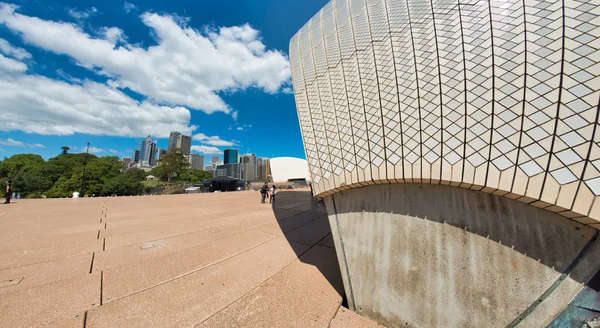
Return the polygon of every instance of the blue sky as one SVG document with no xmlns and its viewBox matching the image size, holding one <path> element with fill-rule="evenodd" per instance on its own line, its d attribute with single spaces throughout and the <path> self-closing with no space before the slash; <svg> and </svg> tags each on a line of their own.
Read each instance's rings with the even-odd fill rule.
<svg viewBox="0 0 600 328">
<path fill-rule="evenodd" d="M 224 148 L 238 148 L 241 153 L 250 152 L 265 157 L 291 156 L 305 158 L 291 86 L 288 53 L 289 40 L 328 0 L 263 0 L 81 1 L 52 1 L 36 0 L 0 1 L 0 158 L 18 153 L 36 153 L 48 158 L 59 154 L 62 146 L 69 146 L 79 153 L 89 140 L 96 155 L 130 156 L 132 151 L 147 134 L 158 136 L 159 147 L 165 147 L 169 131 L 177 130 L 194 136 L 193 150 L 210 158 L 213 154 L 221 156 Z"/>
</svg>

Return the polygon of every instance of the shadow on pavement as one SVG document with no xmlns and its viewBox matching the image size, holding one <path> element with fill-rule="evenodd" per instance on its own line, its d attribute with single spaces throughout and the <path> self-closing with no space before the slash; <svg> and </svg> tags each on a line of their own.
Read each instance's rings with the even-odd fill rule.
<svg viewBox="0 0 600 328">
<path fill-rule="evenodd" d="M 309 190 L 279 192 L 276 197 L 276 202 L 271 205 L 279 227 L 299 258 L 301 262 L 315 266 L 335 289 L 342 298 L 345 305 L 346 301 L 344 288 L 328 220 L 324 204 L 315 200 Z"/>
</svg>

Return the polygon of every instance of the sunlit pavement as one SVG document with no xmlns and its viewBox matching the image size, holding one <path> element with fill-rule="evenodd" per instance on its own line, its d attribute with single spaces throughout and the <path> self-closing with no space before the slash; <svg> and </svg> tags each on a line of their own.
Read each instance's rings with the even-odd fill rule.
<svg viewBox="0 0 600 328">
<path fill-rule="evenodd" d="M 240 192 L 190 195 L 69 199 L 15 200 L 13 204 L 0 206 L 0 325 L 8 327 L 251 327 L 369 327 L 375 324 L 341 307 L 343 288 L 326 214 L 323 205 L 312 200 L 308 191 L 287 191 L 278 193 L 276 205 L 261 204 L 259 192 Z"/>
</svg>

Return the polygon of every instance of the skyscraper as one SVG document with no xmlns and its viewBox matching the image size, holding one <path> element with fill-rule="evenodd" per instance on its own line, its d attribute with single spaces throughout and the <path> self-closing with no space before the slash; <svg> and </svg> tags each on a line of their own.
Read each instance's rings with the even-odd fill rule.
<svg viewBox="0 0 600 328">
<path fill-rule="evenodd" d="M 224 164 L 237 164 L 238 162 L 238 150 L 236 149 L 225 149 L 224 152 Z"/>
<path fill-rule="evenodd" d="M 167 150 L 163 149 L 165 148 L 160 148 L 158 152 L 158 160 L 160 160 L 160 159 L 163 155 L 167 153 Z"/>
<path fill-rule="evenodd" d="M 176 148 L 178 148 L 182 150 L 184 156 L 188 156 L 190 155 L 191 145 L 191 140 L 192 140 L 191 136 L 183 135 L 178 136 L 176 146 Z"/>
<path fill-rule="evenodd" d="M 256 181 L 257 179 L 257 158 L 255 154 L 247 154 L 242 156 L 241 164 L 242 166 L 242 178 L 246 181 Z"/>
<path fill-rule="evenodd" d="M 219 159 L 218 158 L 220 157 L 216 156 L 212 156 L 212 159 L 211 164 L 215 164 Z"/>
<path fill-rule="evenodd" d="M 195 154 L 191 154 L 190 156 L 189 154 L 188 160 L 191 165 L 190 167 L 193 169 L 202 170 L 203 170 L 204 166 L 204 157 L 200 155 Z"/>
<path fill-rule="evenodd" d="M 172 152 L 175 148 L 179 148 L 177 146 L 177 141 L 179 136 L 181 136 L 181 133 L 177 131 L 173 131 L 172 133 L 171 131 L 168 141 L 168 146 L 167 148 L 168 152 Z"/>
<path fill-rule="evenodd" d="M 140 151 L 140 159 L 139 163 L 143 166 L 147 166 L 151 167 L 156 165 L 156 156 L 157 150 L 156 141 L 152 139 L 151 135 L 150 135 L 144 139 L 141 144 Z"/>
<path fill-rule="evenodd" d="M 133 152 L 132 157 L 132 163 L 135 164 L 139 163 L 140 161 L 140 151 L 139 149 L 135 149 Z"/>
<path fill-rule="evenodd" d="M 123 166 L 124 164 L 125 169 L 129 169 L 131 167 L 132 163 L 132 158 L 128 157 L 123 157 L 122 160 Z"/>
</svg>

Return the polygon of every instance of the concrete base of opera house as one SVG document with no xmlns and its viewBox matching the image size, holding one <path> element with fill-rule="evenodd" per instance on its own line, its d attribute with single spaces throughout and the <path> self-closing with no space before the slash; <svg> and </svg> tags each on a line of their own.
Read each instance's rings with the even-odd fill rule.
<svg viewBox="0 0 600 328">
<path fill-rule="evenodd" d="M 544 327 L 565 309 L 600 267 L 600 242 L 596 242 L 599 231 L 548 211 L 509 199 L 481 192 L 448 186 L 413 184 L 372 185 L 345 191 L 324 198 L 350 309 L 389 327 L 504 327 L 511 324 L 521 327 Z"/>
</svg>

